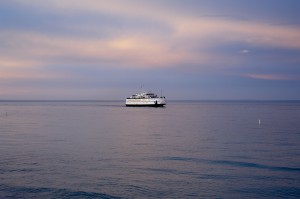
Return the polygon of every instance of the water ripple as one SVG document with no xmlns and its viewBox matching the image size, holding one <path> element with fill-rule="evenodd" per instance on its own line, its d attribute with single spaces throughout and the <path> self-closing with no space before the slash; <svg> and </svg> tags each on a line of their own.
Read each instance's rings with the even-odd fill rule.
<svg viewBox="0 0 300 199">
<path fill-rule="evenodd" d="M 27 187 L 16 187 L 4 185 L 0 185 L 0 198 L 87 198 L 91 199 L 95 198 L 106 199 L 114 199 L 121 198 L 102 193 L 88 192 L 78 191 L 74 191 L 66 189 L 47 188 L 39 187 L 35 188 Z"/>
<path fill-rule="evenodd" d="M 202 163 L 218 165 L 227 165 L 237 167 L 251 168 L 260 169 L 266 169 L 274 171 L 278 171 L 295 172 L 300 172 L 300 168 L 291 167 L 271 166 L 262 164 L 247 162 L 238 161 L 222 160 L 213 160 L 201 159 L 185 157 L 166 157 L 162 158 L 165 160 L 176 161 L 182 161 L 189 162 Z"/>
</svg>

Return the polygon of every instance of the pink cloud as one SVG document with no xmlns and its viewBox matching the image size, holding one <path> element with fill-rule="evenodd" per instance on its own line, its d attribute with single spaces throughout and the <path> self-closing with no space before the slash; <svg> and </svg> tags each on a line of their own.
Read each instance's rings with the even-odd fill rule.
<svg viewBox="0 0 300 199">
<path fill-rule="evenodd" d="M 7 30 L 0 33 L 0 40 L 10 40 L 10 45 L 5 50 L 7 57 L 11 57 L 15 60 L 21 60 L 26 58 L 28 62 L 39 62 L 40 66 L 55 63 L 78 64 L 73 58 L 77 60 L 86 60 L 87 64 L 91 63 L 101 65 L 104 63 L 120 67 L 145 68 L 149 68 L 170 67 L 187 64 L 192 65 L 197 65 L 199 70 L 206 70 L 208 65 L 214 65 L 219 68 L 228 67 L 242 63 L 244 59 L 234 56 L 223 55 L 215 51 L 208 50 L 224 43 L 246 43 L 259 46 L 267 47 L 300 48 L 300 29 L 293 27 L 271 25 L 266 23 L 249 21 L 239 21 L 231 19 L 213 18 L 203 18 L 185 14 L 180 14 L 171 10 L 166 10 L 154 4 L 148 2 L 147 6 L 139 1 L 127 1 L 121 4 L 117 1 L 101 1 L 89 0 L 85 1 L 73 0 L 67 0 L 61 1 L 57 0 L 49 1 L 27 0 L 29 1 L 17 1 L 21 4 L 26 4 L 41 9 L 46 9 L 66 15 L 71 14 L 75 14 L 79 11 L 84 12 L 104 13 L 120 17 L 126 17 L 134 19 L 157 21 L 172 30 L 169 35 L 159 32 L 154 34 L 138 28 L 117 30 L 108 26 L 103 27 L 99 26 L 88 27 L 93 33 L 110 32 L 115 33 L 108 38 L 82 37 L 75 36 L 71 34 L 66 36 L 57 34 L 47 35 L 32 31 L 27 32 Z M 75 23 L 73 28 L 80 32 L 80 27 Z M 249 53 L 249 50 L 245 49 L 239 53 Z M 72 29 L 72 24 L 65 25 Z M 86 25 L 82 28 L 87 29 Z"/>
<path fill-rule="evenodd" d="M 298 75 L 291 75 L 275 74 L 245 74 L 242 76 L 251 78 L 256 79 L 273 80 L 300 80 L 300 76 Z"/>
</svg>

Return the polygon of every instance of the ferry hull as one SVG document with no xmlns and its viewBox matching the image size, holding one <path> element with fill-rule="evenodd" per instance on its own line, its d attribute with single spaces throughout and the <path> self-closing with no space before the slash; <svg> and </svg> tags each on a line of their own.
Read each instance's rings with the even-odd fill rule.
<svg viewBox="0 0 300 199">
<path fill-rule="evenodd" d="M 134 107 L 132 106 L 139 107 L 161 107 L 165 105 L 166 105 L 165 99 L 163 98 L 153 98 L 149 99 L 126 99 L 126 106 L 129 106 Z"/>
</svg>

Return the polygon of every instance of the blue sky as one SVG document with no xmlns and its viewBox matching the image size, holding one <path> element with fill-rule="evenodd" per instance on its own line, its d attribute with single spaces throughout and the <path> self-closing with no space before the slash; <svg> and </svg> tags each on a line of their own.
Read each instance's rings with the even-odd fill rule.
<svg viewBox="0 0 300 199">
<path fill-rule="evenodd" d="M 161 88 L 168 99 L 179 99 L 222 100 L 226 99 L 289 100 L 300 100 L 300 0 L 266 0 L 262 1 L 226 0 L 203 1 L 199 0 L 166 0 L 162 1 L 154 0 L 119 0 L 102 1 L 92 0 L 54 0 L 50 1 L 28 0 L 1 0 L 0 5 L 0 99 L 68 99 L 121 100 L 140 90 L 142 84 L 146 90 L 160 93 Z"/>
</svg>

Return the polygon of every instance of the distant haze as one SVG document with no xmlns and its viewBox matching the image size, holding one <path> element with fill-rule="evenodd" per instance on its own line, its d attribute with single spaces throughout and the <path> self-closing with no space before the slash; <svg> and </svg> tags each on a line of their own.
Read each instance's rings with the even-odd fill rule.
<svg viewBox="0 0 300 199">
<path fill-rule="evenodd" d="M 53 0 L 49 1 L 31 0 L 1 0 L 0 5 L 0 99 L 36 99 L 121 100 L 143 89 L 152 91 L 160 95 L 161 90 L 168 99 L 187 99 L 211 100 L 226 99 L 283 100 L 300 100 L 300 0 L 254 0 L 250 1 L 242 0 L 187 0 L 183 1 L 179 0 L 118 0 L 101 1 L 95 0 Z"/>
</svg>

